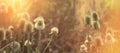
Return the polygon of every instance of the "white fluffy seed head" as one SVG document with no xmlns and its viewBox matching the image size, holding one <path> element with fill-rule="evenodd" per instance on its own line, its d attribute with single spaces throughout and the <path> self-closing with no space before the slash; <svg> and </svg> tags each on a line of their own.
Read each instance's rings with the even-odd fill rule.
<svg viewBox="0 0 120 53">
<path fill-rule="evenodd" d="M 25 23 L 24 30 L 24 32 L 29 32 L 27 33 L 31 32 L 30 33 L 34 31 L 34 27 L 32 23 L 33 22 L 27 21 L 29 22 Z"/>
<path fill-rule="evenodd" d="M 45 27 L 44 18 L 40 16 L 38 17 L 34 20 L 35 24 L 35 28 L 39 30 L 41 30 L 45 29 Z"/>
<path fill-rule="evenodd" d="M 51 31 L 50 34 L 58 35 L 57 34 L 59 33 L 59 29 L 57 27 L 53 27 L 52 29 L 51 27 Z"/>
</svg>

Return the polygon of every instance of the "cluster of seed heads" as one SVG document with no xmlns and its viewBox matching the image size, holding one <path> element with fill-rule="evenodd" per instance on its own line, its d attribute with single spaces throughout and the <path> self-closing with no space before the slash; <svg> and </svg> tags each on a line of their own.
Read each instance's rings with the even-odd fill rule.
<svg viewBox="0 0 120 53">
<path fill-rule="evenodd" d="M 100 29 L 100 25 L 99 21 L 100 19 L 98 13 L 95 11 L 90 14 L 87 14 L 85 17 L 85 24 L 91 26 L 95 29 Z"/>
<path fill-rule="evenodd" d="M 24 40 L 24 44 L 22 45 L 27 46 L 27 48 L 28 50 L 26 51 L 31 51 L 29 50 L 31 45 L 32 45 L 32 41 L 30 40 L 31 34 L 31 33 L 35 32 L 35 28 L 36 29 L 40 32 L 38 35 L 40 40 L 38 42 L 42 41 L 41 40 L 40 36 L 41 37 L 40 33 L 41 35 L 41 31 L 45 29 L 45 22 L 43 17 L 41 16 L 39 16 L 33 20 L 33 23 L 30 19 L 30 15 L 26 12 L 18 15 L 20 18 L 20 20 L 18 22 L 17 28 L 15 29 L 20 29 L 20 33 L 21 32 L 25 34 L 18 34 L 21 35 L 27 34 L 27 40 Z M 11 38 L 15 38 L 12 36 L 16 35 L 14 33 L 14 28 L 15 30 L 14 26 L 10 26 L 6 29 L 1 27 L 0 30 L 0 41 L 7 40 L 8 40 L 8 38 L 13 39 Z M 56 27 L 52 27 L 49 34 L 52 35 L 58 35 L 59 31 L 60 30 Z M 16 48 L 20 48 L 21 46 L 19 42 L 16 41 L 18 40 L 14 40 L 12 43 L 14 43 L 9 45 L 10 46 L 16 46 L 13 44 L 17 44 L 15 45 L 20 46 Z M 51 39 L 47 44 L 47 45 L 44 50 L 44 53 L 48 47 L 49 45 L 50 47 L 50 43 L 51 43 L 53 38 L 51 38 Z M 11 37 L 6 38 L 8 37 L 6 36 L 10 36 Z M 39 42 L 38 45 L 40 44 Z M 39 48 L 38 51 L 40 50 Z M 38 53 L 40 53 L 39 51 Z"/>
</svg>

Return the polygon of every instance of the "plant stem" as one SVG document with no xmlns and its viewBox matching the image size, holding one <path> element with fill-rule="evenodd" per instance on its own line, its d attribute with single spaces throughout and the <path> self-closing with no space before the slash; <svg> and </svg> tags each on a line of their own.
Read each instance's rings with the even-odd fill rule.
<svg viewBox="0 0 120 53">
<path fill-rule="evenodd" d="M 47 44 L 45 48 L 42 53 L 46 53 L 45 52 L 50 45 L 53 39 L 53 35 Z"/>
</svg>

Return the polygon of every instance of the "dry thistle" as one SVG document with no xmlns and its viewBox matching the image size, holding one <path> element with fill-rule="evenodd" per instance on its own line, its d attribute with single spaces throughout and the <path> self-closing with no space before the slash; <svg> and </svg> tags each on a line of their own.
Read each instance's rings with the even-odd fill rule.
<svg viewBox="0 0 120 53">
<path fill-rule="evenodd" d="M 92 16 L 93 21 L 99 21 L 100 18 L 99 17 L 98 13 L 95 11 L 93 11 L 91 16 Z"/>
<path fill-rule="evenodd" d="M 50 34 L 57 35 L 59 33 L 59 29 L 57 27 L 53 27 L 52 29 L 51 27 L 51 31 Z"/>
<path fill-rule="evenodd" d="M 50 34 L 55 35 L 57 35 L 59 33 L 59 29 L 57 27 L 53 27 L 52 29 L 51 27 L 51 31 Z M 53 35 L 47 44 L 44 50 L 43 49 L 43 53 L 45 53 L 45 52 L 50 45 L 53 39 Z"/>
<path fill-rule="evenodd" d="M 35 19 L 34 20 L 35 24 L 35 28 L 39 30 L 41 30 L 45 29 L 45 27 L 44 18 L 40 16 Z"/>
</svg>

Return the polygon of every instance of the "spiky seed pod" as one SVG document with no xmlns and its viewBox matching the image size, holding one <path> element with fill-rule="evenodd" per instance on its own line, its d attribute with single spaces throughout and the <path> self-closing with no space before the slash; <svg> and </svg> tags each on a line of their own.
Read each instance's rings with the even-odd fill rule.
<svg viewBox="0 0 120 53">
<path fill-rule="evenodd" d="M 45 29 L 45 27 L 44 18 L 40 16 L 35 19 L 34 20 L 35 24 L 35 28 L 39 30 L 41 30 Z"/>
<path fill-rule="evenodd" d="M 98 13 L 95 11 L 94 11 L 91 13 L 92 15 L 91 14 L 93 21 L 99 21 L 100 18 L 99 17 Z"/>
<path fill-rule="evenodd" d="M 33 32 L 34 28 L 33 24 L 31 23 L 33 22 L 27 21 L 29 22 L 25 23 L 24 30 L 24 32 L 29 33 Z"/>
<path fill-rule="evenodd" d="M 86 45 L 85 44 L 81 44 L 83 45 L 80 45 L 80 52 L 87 52 L 88 49 Z"/>
<path fill-rule="evenodd" d="M 51 31 L 50 34 L 57 35 L 59 33 L 59 29 L 57 27 L 53 27 L 52 29 L 51 27 Z"/>
<path fill-rule="evenodd" d="M 98 22 L 94 22 L 93 24 L 93 28 L 96 29 L 100 29 L 100 23 Z"/>
<path fill-rule="evenodd" d="M 6 38 L 5 33 L 5 29 L 4 28 L 0 28 L 0 40 L 5 40 Z"/>
</svg>

